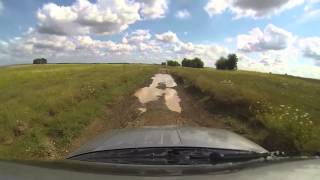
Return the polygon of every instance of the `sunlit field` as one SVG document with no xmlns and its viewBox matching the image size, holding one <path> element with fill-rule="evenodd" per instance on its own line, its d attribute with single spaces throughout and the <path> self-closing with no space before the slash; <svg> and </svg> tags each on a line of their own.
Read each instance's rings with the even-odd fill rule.
<svg viewBox="0 0 320 180">
<path fill-rule="evenodd" d="M 68 151 L 68 146 L 80 133 L 84 128 L 94 120 L 104 115 L 106 105 L 111 105 L 116 102 L 119 98 L 131 95 L 135 90 L 143 85 L 158 69 L 156 66 L 140 65 L 27 65 L 0 68 L 0 158 L 9 159 L 47 159 L 58 158 Z"/>
<path fill-rule="evenodd" d="M 143 65 L 83 65 L 27 65 L 4 67 L 0 69 L 0 159 L 60 159 L 70 152 L 70 144 L 82 134 L 85 128 L 99 118 L 106 118 L 106 107 L 112 107 L 120 100 L 133 95 L 136 90 L 146 84 L 155 73 L 159 72 L 159 66 Z M 188 89 L 191 95 L 200 100 L 211 113 L 221 116 L 225 123 L 231 125 L 232 130 L 268 148 L 278 149 L 282 146 L 304 153 L 311 153 L 320 150 L 320 98 L 318 94 L 320 90 L 320 81 L 280 75 L 241 71 L 219 71 L 209 68 L 202 69 L 184 68 L 169 68 L 170 73 L 179 79 L 178 83 Z"/>
<path fill-rule="evenodd" d="M 305 153 L 319 151 L 320 147 L 320 98 L 319 94 L 320 90 L 320 81 L 318 80 L 300 78 L 282 75 L 241 71 L 219 71 L 211 69 L 171 68 L 170 71 L 178 77 L 183 79 L 185 87 L 194 87 L 202 92 L 203 100 L 210 111 L 222 114 L 226 114 L 237 120 L 236 124 L 246 123 L 258 128 L 261 126 L 265 130 L 248 136 L 257 141 L 265 141 L 266 136 L 273 137 L 264 143 L 272 143 L 276 144 L 279 138 L 285 138 L 284 142 L 290 144 L 298 151 Z"/>
</svg>

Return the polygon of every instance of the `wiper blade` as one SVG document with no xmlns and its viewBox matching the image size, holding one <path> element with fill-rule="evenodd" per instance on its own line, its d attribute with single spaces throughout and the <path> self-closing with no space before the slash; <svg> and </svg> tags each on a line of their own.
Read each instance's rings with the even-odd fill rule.
<svg viewBox="0 0 320 180">
<path fill-rule="evenodd" d="M 166 148 L 160 147 L 162 148 L 150 148 L 126 149 L 103 151 L 95 152 L 79 155 L 69 159 L 76 160 L 95 162 L 113 163 L 124 164 L 132 164 L 155 165 L 183 165 L 206 164 L 215 164 L 227 162 L 233 162 L 246 161 L 268 156 L 266 154 L 256 153 L 256 152 L 236 150 L 216 149 L 207 148 L 189 147 L 170 147 Z"/>
<path fill-rule="evenodd" d="M 266 153 L 259 153 L 247 151 L 243 151 L 245 152 L 229 153 L 225 154 L 221 153 L 212 153 L 210 157 L 210 159 L 213 164 L 227 162 L 235 162 L 246 161 L 254 159 L 263 158 L 267 157 L 269 155 Z"/>
</svg>

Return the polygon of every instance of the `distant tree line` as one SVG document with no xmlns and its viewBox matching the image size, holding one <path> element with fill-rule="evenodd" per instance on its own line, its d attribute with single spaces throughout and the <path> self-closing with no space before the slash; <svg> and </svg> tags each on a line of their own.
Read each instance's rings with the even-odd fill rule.
<svg viewBox="0 0 320 180">
<path fill-rule="evenodd" d="M 182 61 L 182 66 L 185 67 L 199 68 L 203 68 L 204 66 L 204 65 L 203 61 L 199 58 L 190 59 L 184 58 Z"/>
<path fill-rule="evenodd" d="M 203 68 L 204 66 L 204 65 L 203 61 L 199 58 L 189 59 L 185 58 L 183 59 L 181 64 L 177 61 L 173 60 L 169 60 L 166 62 L 162 62 L 161 65 L 166 66 L 164 65 L 171 66 L 181 66 L 186 67 L 199 68 Z"/>
<path fill-rule="evenodd" d="M 238 58 L 236 54 L 230 54 L 226 57 L 220 57 L 215 64 L 216 65 L 216 69 L 221 70 L 236 70 L 237 68 Z M 203 68 L 204 66 L 204 65 L 203 61 L 199 58 L 196 58 L 198 57 L 192 59 L 184 58 L 182 61 L 180 66 L 180 63 L 178 61 L 172 60 L 168 60 L 165 62 L 160 63 L 165 66 L 165 65 L 170 66 L 178 66 L 196 68 Z"/>
<path fill-rule="evenodd" d="M 223 70 L 236 70 L 237 68 L 237 66 L 238 58 L 236 54 L 230 54 L 226 57 L 228 58 L 222 57 L 220 57 L 218 61 L 215 63 L 216 67 L 216 69 Z"/>
<path fill-rule="evenodd" d="M 172 60 L 168 60 L 166 64 L 169 66 L 180 66 L 180 63 L 176 61 Z"/>
<path fill-rule="evenodd" d="M 33 64 L 47 64 L 47 60 L 44 58 L 38 58 L 33 60 Z"/>
</svg>

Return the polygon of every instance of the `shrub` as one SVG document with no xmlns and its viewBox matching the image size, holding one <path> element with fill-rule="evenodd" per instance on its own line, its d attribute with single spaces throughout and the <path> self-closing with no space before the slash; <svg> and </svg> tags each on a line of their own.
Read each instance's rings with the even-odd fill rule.
<svg viewBox="0 0 320 180">
<path fill-rule="evenodd" d="M 226 65 L 228 60 L 224 57 L 220 57 L 220 59 L 215 63 L 216 67 L 216 69 L 226 69 Z"/>
<path fill-rule="evenodd" d="M 221 57 L 220 58 L 215 64 L 217 69 L 224 70 L 233 70 L 237 69 L 237 66 L 238 58 L 236 54 L 229 54 L 228 57 L 229 58 Z"/>
<path fill-rule="evenodd" d="M 47 64 L 47 60 L 44 58 L 38 58 L 33 60 L 33 64 Z"/>
<path fill-rule="evenodd" d="M 168 66 L 180 66 L 179 62 L 171 60 L 168 60 L 167 63 Z"/>
<path fill-rule="evenodd" d="M 191 60 L 189 60 L 185 58 L 182 60 L 182 66 L 185 67 L 191 67 Z"/>
<path fill-rule="evenodd" d="M 230 71 L 231 70 L 237 69 L 237 66 L 238 58 L 236 54 L 229 54 L 228 56 L 227 67 Z"/>
<path fill-rule="evenodd" d="M 168 64 L 166 62 L 162 62 L 161 64 L 162 66 L 166 66 Z"/>
<path fill-rule="evenodd" d="M 199 58 L 195 58 L 191 60 L 191 59 L 184 58 L 182 62 L 182 66 L 185 67 L 201 68 L 205 67 L 204 66 L 204 64 L 203 61 Z"/>
</svg>

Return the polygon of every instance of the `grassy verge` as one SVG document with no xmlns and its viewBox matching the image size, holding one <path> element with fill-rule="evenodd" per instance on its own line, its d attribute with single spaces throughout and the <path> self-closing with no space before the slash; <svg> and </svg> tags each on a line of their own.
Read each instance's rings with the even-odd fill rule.
<svg viewBox="0 0 320 180">
<path fill-rule="evenodd" d="M 104 116 L 104 111 L 105 105 L 109 105 L 115 102 L 117 98 L 130 95 L 155 73 L 159 69 L 155 66 L 139 65 L 35 65 L 37 66 L 17 66 L 1 68 L 0 72 L 0 158 L 9 159 L 47 159 L 58 157 L 66 151 L 68 146 L 81 132 L 84 128 L 97 118 Z"/>
<path fill-rule="evenodd" d="M 291 150 L 306 153 L 320 152 L 320 98 L 319 94 L 320 90 L 320 80 L 305 79 L 294 77 L 243 71 L 219 71 L 212 69 L 171 68 L 170 71 L 176 76 L 181 78 L 186 86 L 198 89 L 202 94 L 207 108 L 213 112 L 227 115 L 233 119 L 237 119 L 238 122 L 233 121 L 231 122 L 240 125 L 244 123 L 257 128 L 261 127 L 261 133 L 257 131 L 250 136 L 260 136 L 260 142 L 273 150 L 278 149 L 280 144 L 287 146 L 289 145 Z M 262 129 L 268 130 L 266 134 Z"/>
</svg>

